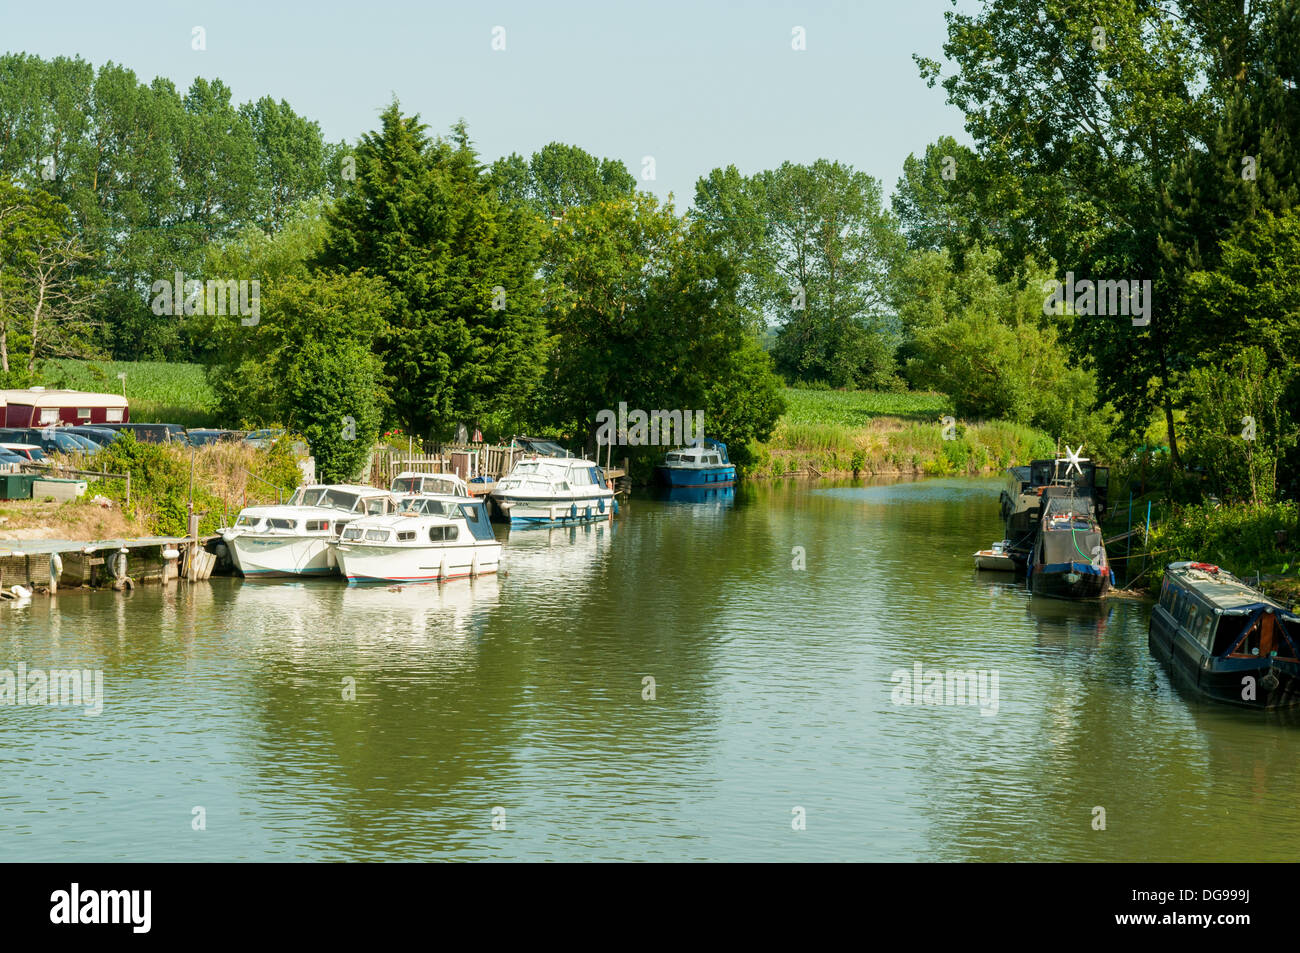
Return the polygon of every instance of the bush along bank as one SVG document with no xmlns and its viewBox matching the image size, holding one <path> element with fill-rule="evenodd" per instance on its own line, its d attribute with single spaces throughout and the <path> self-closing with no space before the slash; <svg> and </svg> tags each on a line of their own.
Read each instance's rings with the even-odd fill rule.
<svg viewBox="0 0 1300 953">
<path fill-rule="evenodd" d="M 948 476 L 985 474 L 1055 453 L 1055 443 L 1047 434 L 1026 426 L 1000 421 L 981 422 L 925 423 L 881 416 L 858 428 L 831 423 L 780 422 L 770 440 L 753 447 L 753 463 L 742 470 L 747 478 L 775 478 L 793 475 L 821 476 L 906 475 Z"/>
</svg>

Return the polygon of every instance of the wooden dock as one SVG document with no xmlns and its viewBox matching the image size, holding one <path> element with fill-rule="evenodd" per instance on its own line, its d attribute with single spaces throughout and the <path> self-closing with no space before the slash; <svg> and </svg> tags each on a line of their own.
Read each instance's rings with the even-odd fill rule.
<svg viewBox="0 0 1300 953">
<path fill-rule="evenodd" d="M 209 578 L 216 558 L 203 550 L 205 545 L 218 537 L 190 537 L 157 536 L 89 541 L 50 540 L 0 540 L 0 590 L 17 585 L 47 588 L 55 594 L 60 586 L 110 586 L 115 589 L 130 588 L 139 583 L 159 583 L 165 585 L 182 578 L 197 582 Z"/>
</svg>

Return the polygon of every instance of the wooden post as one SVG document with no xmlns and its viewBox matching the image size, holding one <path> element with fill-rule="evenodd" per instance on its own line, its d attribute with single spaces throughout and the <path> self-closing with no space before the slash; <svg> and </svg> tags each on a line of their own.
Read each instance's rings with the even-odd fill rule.
<svg viewBox="0 0 1300 953">
<path fill-rule="evenodd" d="M 131 493 L 131 475 L 129 470 L 126 475 L 126 506 L 130 507 Z"/>
<path fill-rule="evenodd" d="M 187 563 L 187 577 L 190 582 L 197 582 L 197 568 L 198 536 L 199 516 L 191 511 L 188 522 Z"/>
</svg>

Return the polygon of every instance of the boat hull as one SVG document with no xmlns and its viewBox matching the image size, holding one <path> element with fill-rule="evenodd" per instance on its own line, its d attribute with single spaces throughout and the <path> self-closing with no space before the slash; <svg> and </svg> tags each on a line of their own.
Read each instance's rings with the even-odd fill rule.
<svg viewBox="0 0 1300 953">
<path fill-rule="evenodd" d="M 422 546 L 369 545 L 355 542 L 341 542 L 334 546 L 339 572 L 351 582 L 417 582 L 440 581 L 497 572 L 502 550 L 500 542 L 476 545 Z"/>
<path fill-rule="evenodd" d="M 717 466 L 695 467 L 684 467 L 661 465 L 655 469 L 657 479 L 666 486 L 677 488 L 687 488 L 725 486 L 734 485 L 736 477 L 736 466 L 728 464 Z"/>
<path fill-rule="evenodd" d="M 225 539 L 236 569 L 245 577 L 310 576 L 334 575 L 338 572 L 331 546 L 332 537 L 324 536 L 303 537 L 267 536 L 242 534 Z"/>
<path fill-rule="evenodd" d="M 1288 708 L 1300 705 L 1300 663 L 1272 658 L 1229 658 L 1209 656 L 1201 645 L 1171 622 L 1158 605 L 1152 611 L 1149 629 L 1149 647 L 1155 657 L 1165 665 L 1176 682 L 1205 700 L 1254 709 Z"/>
<path fill-rule="evenodd" d="M 603 494 L 577 498 L 529 498 L 512 496 L 507 494 L 492 497 L 502 515 L 513 525 L 564 525 L 608 520 L 612 517 L 613 505 L 613 492 Z"/>
<path fill-rule="evenodd" d="M 1100 598 L 1110 590 L 1113 580 L 1112 571 L 1107 567 L 1098 567 L 1088 563 L 1076 563 L 1029 566 L 1029 587 L 1033 594 L 1056 598 L 1077 599 Z"/>
<path fill-rule="evenodd" d="M 1010 555 L 1003 553 L 997 553 L 991 550 L 985 550 L 974 554 L 976 568 L 985 571 L 1015 572 L 1018 567 L 1016 562 Z"/>
</svg>

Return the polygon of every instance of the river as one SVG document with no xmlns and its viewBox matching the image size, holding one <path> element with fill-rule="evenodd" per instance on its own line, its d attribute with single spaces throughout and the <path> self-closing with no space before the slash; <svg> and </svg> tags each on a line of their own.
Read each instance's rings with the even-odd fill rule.
<svg viewBox="0 0 1300 953">
<path fill-rule="evenodd" d="M 969 554 L 1000 537 L 996 480 L 934 479 L 915 482 L 744 485 L 731 500 L 694 504 L 635 495 L 612 525 L 509 532 L 501 576 L 429 586 L 349 587 L 337 580 L 250 582 L 222 577 L 194 587 L 143 587 L 127 594 L 73 591 L 0 607 L 0 669 L 103 669 L 103 712 L 78 707 L 0 706 L 0 857 L 6 860 L 986 860 L 1291 860 L 1300 841 L 1300 728 L 1279 717 L 1199 705 L 1174 688 L 1146 647 L 1147 602 L 1115 598 L 1099 606 L 1032 599 L 1009 577 L 974 572 Z M 906 682 L 921 673 L 979 673 L 985 693 L 927 699 Z"/>
</svg>

